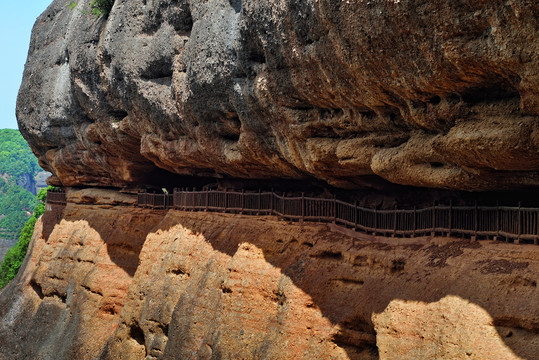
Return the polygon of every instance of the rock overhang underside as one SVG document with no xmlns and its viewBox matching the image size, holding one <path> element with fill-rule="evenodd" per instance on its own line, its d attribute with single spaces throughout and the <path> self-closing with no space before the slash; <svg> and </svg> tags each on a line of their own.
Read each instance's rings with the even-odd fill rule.
<svg viewBox="0 0 539 360">
<path fill-rule="evenodd" d="M 67 186 L 128 186 L 152 183 L 172 174 L 211 178 L 319 180 L 340 188 L 379 187 L 386 183 L 477 191 L 525 188 L 539 186 L 539 3 L 522 0 L 508 1 L 394 1 L 270 0 L 266 1 L 216 0 L 117 0 L 108 18 L 97 19 L 84 13 L 90 0 L 79 1 L 73 10 L 62 0 L 55 0 L 36 22 L 17 104 L 19 127 L 45 169 L 53 172 L 57 183 Z"/>
</svg>

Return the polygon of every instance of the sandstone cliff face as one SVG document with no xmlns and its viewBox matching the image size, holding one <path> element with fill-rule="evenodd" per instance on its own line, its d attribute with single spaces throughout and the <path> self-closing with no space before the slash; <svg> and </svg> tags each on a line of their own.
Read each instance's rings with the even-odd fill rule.
<svg viewBox="0 0 539 360">
<path fill-rule="evenodd" d="M 68 195 L 73 202 L 65 208 L 53 206 L 38 223 L 23 270 L 0 294 L 0 359 L 377 359 L 533 359 L 539 352 L 539 293 L 537 286 L 539 267 L 538 246 L 438 238 L 388 239 L 351 238 L 329 230 L 326 225 L 287 223 L 274 218 L 174 211 L 163 212 L 131 207 L 132 199 L 109 192 L 86 190 Z M 102 201 L 94 206 L 97 195 Z"/>
<path fill-rule="evenodd" d="M 45 167 L 56 175 L 56 181 L 68 186 L 83 185 L 123 186 L 151 182 L 157 174 L 168 173 L 212 177 L 318 179 L 339 187 L 381 186 L 385 180 L 406 185 L 473 190 L 516 188 L 539 185 L 539 5 L 536 1 L 516 0 L 505 1 L 379 0 L 370 1 L 296 0 L 245 1 L 237 0 L 117 0 L 107 21 L 80 13 L 90 0 L 83 0 L 71 11 L 62 0 L 55 0 L 36 23 L 17 108 L 20 128 Z"/>
</svg>

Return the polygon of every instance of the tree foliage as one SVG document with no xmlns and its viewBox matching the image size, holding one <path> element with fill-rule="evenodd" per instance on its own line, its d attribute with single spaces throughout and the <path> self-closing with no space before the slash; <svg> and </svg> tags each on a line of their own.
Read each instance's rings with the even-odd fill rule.
<svg viewBox="0 0 539 360">
<path fill-rule="evenodd" d="M 0 212 L 1 216 L 0 221 L 0 238 L 7 239 L 14 239 L 19 234 L 28 218 L 29 218 L 32 210 L 36 205 L 37 201 L 35 196 L 25 189 L 13 183 L 13 181 L 6 181 L 0 177 Z"/>
<path fill-rule="evenodd" d="M 0 267 L 0 289 L 9 283 L 17 274 L 25 258 L 31 238 L 33 234 L 34 228 L 38 218 L 45 212 L 46 194 L 47 189 L 41 189 L 37 197 L 39 199 L 39 203 L 35 206 L 33 214 L 24 226 L 20 234 L 19 239 L 15 246 L 8 251 Z"/>
<path fill-rule="evenodd" d="M 41 170 L 37 160 L 19 131 L 10 129 L 0 130 L 0 238 L 10 240 L 15 240 L 29 217 L 36 204 L 36 198 L 27 190 L 16 184 L 27 178 L 32 178 Z"/>
<path fill-rule="evenodd" d="M 37 160 L 19 131 L 10 129 L 0 130 L 0 174 L 8 175 L 11 177 L 17 178 L 23 175 L 27 174 L 33 177 L 41 170 Z"/>
<path fill-rule="evenodd" d="M 27 190 L 17 184 L 18 180 L 25 177 L 33 177 L 41 170 L 37 160 L 18 130 L 5 129 L 0 131 L 0 238 L 11 240 L 19 237 L 19 241 L 8 251 L 0 268 L 0 289 L 15 276 L 23 261 L 37 219 L 44 211 L 46 192 L 40 192 L 39 200 Z"/>
</svg>

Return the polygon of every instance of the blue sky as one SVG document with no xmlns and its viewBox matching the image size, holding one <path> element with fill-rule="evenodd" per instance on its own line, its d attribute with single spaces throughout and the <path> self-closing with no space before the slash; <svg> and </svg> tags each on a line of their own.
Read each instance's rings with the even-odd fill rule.
<svg viewBox="0 0 539 360">
<path fill-rule="evenodd" d="M 23 71 L 27 56 L 32 27 L 37 17 L 45 10 L 52 0 L 0 0 L 0 39 L 0 49 L 3 49 L 3 54 L 0 58 L 0 129 L 7 128 L 18 129 L 15 114 L 16 98 L 22 78 Z"/>
</svg>

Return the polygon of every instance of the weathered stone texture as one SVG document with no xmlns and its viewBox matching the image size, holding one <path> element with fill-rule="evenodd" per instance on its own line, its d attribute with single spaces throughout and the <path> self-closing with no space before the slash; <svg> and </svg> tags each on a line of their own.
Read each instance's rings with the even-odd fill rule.
<svg viewBox="0 0 539 360">
<path fill-rule="evenodd" d="M 110 200 L 100 205 L 89 205 L 85 200 L 97 194 L 70 192 L 70 199 L 82 202 L 68 204 L 65 210 L 55 206 L 39 220 L 23 269 L 16 279 L 0 292 L 0 359 L 70 360 L 75 359 L 389 359 L 534 359 L 539 351 L 539 294 L 537 287 L 539 268 L 538 246 L 439 238 L 389 239 L 352 238 L 329 230 L 326 225 L 289 223 L 276 218 L 142 209 L 131 207 L 125 197 L 101 193 Z"/>
<path fill-rule="evenodd" d="M 89 0 L 84 0 L 72 11 L 63 0 L 55 0 L 36 23 L 17 108 L 20 128 L 46 169 L 52 170 L 63 185 L 127 185 L 152 182 L 161 169 L 178 174 L 215 177 L 321 179 L 339 187 L 378 186 L 382 179 L 408 185 L 473 190 L 516 188 L 539 185 L 539 3 L 527 0 L 494 1 L 396 0 L 351 1 L 317 0 L 189 0 L 117 0 L 107 21 L 80 13 Z"/>
</svg>

